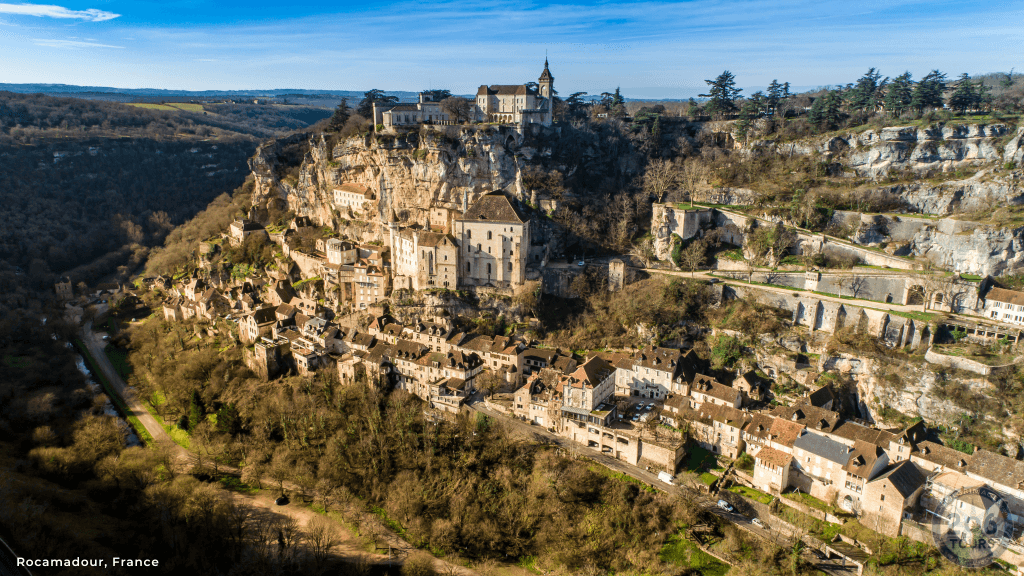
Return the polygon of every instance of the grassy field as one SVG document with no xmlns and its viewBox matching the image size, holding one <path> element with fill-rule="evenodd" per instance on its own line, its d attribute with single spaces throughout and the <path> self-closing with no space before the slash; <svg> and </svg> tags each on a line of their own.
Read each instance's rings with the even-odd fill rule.
<svg viewBox="0 0 1024 576">
<path fill-rule="evenodd" d="M 803 492 L 795 493 L 789 493 L 783 494 L 783 497 L 806 505 L 824 512 L 831 512 L 831 507 L 819 499 Z"/>
<path fill-rule="evenodd" d="M 659 558 L 663 561 L 680 566 L 694 569 L 704 576 L 723 576 L 728 572 L 730 567 L 700 549 L 692 542 L 686 539 L 682 531 L 669 537 L 659 553 Z"/>
<path fill-rule="evenodd" d="M 773 499 L 773 497 L 755 489 L 739 485 L 728 488 L 729 491 L 740 494 L 750 499 L 766 504 L 770 504 Z"/>
</svg>

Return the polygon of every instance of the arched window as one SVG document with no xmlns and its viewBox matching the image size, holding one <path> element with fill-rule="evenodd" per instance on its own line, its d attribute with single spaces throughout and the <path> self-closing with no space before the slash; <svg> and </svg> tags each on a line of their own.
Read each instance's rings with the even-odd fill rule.
<svg viewBox="0 0 1024 576">
<path fill-rule="evenodd" d="M 514 263 L 510 262 L 508 264 L 508 271 L 511 272 L 513 271 L 513 264 Z"/>
</svg>

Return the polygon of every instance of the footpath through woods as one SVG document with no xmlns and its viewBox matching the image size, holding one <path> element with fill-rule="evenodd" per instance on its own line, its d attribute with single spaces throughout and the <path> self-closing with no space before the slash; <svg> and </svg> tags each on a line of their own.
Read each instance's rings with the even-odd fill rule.
<svg viewBox="0 0 1024 576">
<path fill-rule="evenodd" d="M 102 334 L 93 332 L 91 320 L 82 327 L 81 339 L 92 359 L 102 373 L 96 376 L 102 377 L 119 399 L 126 412 L 125 417 L 132 416 L 140 422 L 158 447 L 166 451 L 181 470 L 189 471 L 196 465 L 197 459 L 190 451 L 175 443 L 164 428 L 142 403 L 135 391 L 120 376 L 105 353 L 107 342 L 103 340 Z M 378 535 L 375 545 L 378 551 L 387 550 L 391 553 L 368 553 L 362 546 L 362 539 L 350 529 L 332 520 L 337 544 L 331 551 L 331 556 L 340 561 L 348 563 L 369 563 L 383 566 L 393 563 L 399 566 L 416 549 L 385 526 L 373 514 L 365 513 L 363 520 L 380 524 L 375 531 Z M 256 509 L 286 516 L 295 520 L 300 527 L 319 514 L 299 501 L 282 506 L 277 505 L 270 489 L 253 494 L 240 492 L 231 492 L 231 497 L 238 501 L 243 501 Z M 478 573 L 471 569 L 434 558 L 435 569 L 440 573 L 464 576 L 474 576 Z M 289 494 L 300 496 L 296 500 L 310 500 L 300 486 L 284 481 L 283 486 Z M 232 476 L 240 476 L 240 470 L 231 466 L 218 465 L 218 470 Z M 262 483 L 268 485 L 278 485 L 277 481 L 265 478 Z"/>
</svg>

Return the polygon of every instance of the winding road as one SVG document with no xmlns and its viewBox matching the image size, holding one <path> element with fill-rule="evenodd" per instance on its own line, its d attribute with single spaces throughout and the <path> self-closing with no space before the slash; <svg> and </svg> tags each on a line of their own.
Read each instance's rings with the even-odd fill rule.
<svg viewBox="0 0 1024 576">
<path fill-rule="evenodd" d="M 196 460 L 191 452 L 174 442 L 163 427 L 144 406 L 133 388 L 127 385 L 117 372 L 104 351 L 107 342 L 103 340 L 102 333 L 95 333 L 89 320 L 82 328 L 81 338 L 107 380 L 122 400 L 130 415 L 136 417 L 153 439 L 157 445 L 169 451 L 182 469 L 187 470 L 193 466 Z M 365 514 L 363 520 L 377 523 L 379 537 L 376 545 L 378 550 L 389 550 L 390 554 L 366 552 L 361 539 L 350 530 L 336 522 L 332 522 L 337 543 L 330 554 L 337 560 L 345 562 L 367 562 L 384 566 L 390 562 L 400 565 L 415 548 L 378 522 L 375 516 Z M 284 487 L 293 497 L 293 503 L 282 506 L 275 505 L 275 498 L 269 489 L 253 494 L 231 492 L 231 497 L 239 501 L 243 501 L 258 510 L 290 517 L 301 526 L 318 514 L 301 502 L 305 499 L 304 491 L 297 485 L 285 481 Z M 435 569 L 440 573 L 473 576 L 478 574 L 473 570 L 434 558 Z M 239 476 L 239 469 L 221 465 L 219 469 L 227 474 Z M 276 485 L 274 480 L 265 477 L 263 484 Z M 24 576 L 28 573 L 15 573 L 10 576 Z M 0 571 L 0 576 L 8 575 Z"/>
</svg>

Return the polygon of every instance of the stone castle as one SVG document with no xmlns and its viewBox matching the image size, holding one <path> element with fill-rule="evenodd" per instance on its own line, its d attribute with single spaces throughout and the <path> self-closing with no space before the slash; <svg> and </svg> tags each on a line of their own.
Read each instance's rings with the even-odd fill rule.
<svg viewBox="0 0 1024 576">
<path fill-rule="evenodd" d="M 481 85 L 472 104 L 469 121 L 520 125 L 531 124 L 552 125 L 552 113 L 553 77 L 550 73 L 547 58 L 535 90 L 530 84 L 512 85 Z M 441 103 L 433 100 L 428 93 L 420 93 L 418 103 L 385 105 L 373 104 L 373 120 L 375 125 L 382 125 L 386 128 L 417 126 L 423 124 L 445 125 L 454 123 L 453 119 L 442 108 Z"/>
</svg>

